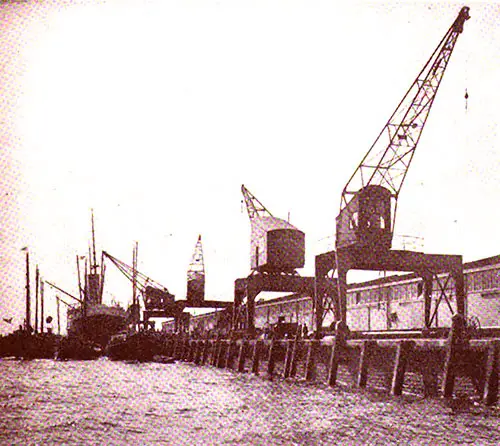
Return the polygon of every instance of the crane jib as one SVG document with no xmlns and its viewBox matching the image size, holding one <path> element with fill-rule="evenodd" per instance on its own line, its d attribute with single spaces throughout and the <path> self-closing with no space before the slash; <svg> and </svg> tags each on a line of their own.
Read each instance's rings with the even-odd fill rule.
<svg viewBox="0 0 500 446">
<path fill-rule="evenodd" d="M 409 88 L 406 93 L 343 189 L 339 214 L 337 218 L 337 246 L 368 245 L 380 238 L 384 246 L 391 246 L 398 197 L 407 174 L 438 90 L 459 36 L 463 32 L 464 24 L 470 17 L 470 7 L 463 7 L 457 17 Z M 381 192 L 380 188 L 385 189 L 387 193 Z M 377 202 L 386 199 L 387 203 Z"/>
</svg>

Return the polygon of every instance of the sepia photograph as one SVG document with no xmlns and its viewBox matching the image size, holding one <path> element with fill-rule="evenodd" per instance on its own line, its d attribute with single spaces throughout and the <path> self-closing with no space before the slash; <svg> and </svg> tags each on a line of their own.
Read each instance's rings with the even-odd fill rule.
<svg viewBox="0 0 500 446">
<path fill-rule="evenodd" d="M 500 213 L 495 208 L 500 191 L 500 2 L 389 0 L 1 0 L 0 9 L 0 445 L 498 445 L 500 441 Z"/>
</svg>

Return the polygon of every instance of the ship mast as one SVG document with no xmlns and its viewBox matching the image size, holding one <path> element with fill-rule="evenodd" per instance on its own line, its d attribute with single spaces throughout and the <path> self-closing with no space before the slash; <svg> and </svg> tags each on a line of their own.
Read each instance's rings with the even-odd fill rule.
<svg viewBox="0 0 500 446">
<path fill-rule="evenodd" d="M 96 253 L 95 235 L 94 216 L 93 209 L 91 209 L 91 224 L 92 246 L 92 250 L 91 254 L 92 258 L 90 259 L 91 263 L 90 272 L 92 274 L 96 274 L 97 272 L 98 264 L 97 266 Z"/>
<path fill-rule="evenodd" d="M 95 235 L 94 213 L 92 208 L 91 213 L 91 243 L 89 247 L 88 270 L 87 269 L 87 261 L 86 264 L 84 278 L 85 276 L 85 282 L 84 299 L 85 305 L 94 305 L 102 303 L 103 283 L 104 269 L 97 262 Z"/>
<path fill-rule="evenodd" d="M 137 303 L 137 273 L 138 251 L 138 242 L 136 241 L 133 249 L 132 278 L 132 302 L 134 307 L 134 309 Z"/>
<path fill-rule="evenodd" d="M 25 327 L 26 331 L 30 332 L 30 320 L 31 316 L 30 311 L 30 291 L 29 268 L 29 252 L 27 247 L 23 248 L 23 249 L 26 253 L 26 314 Z"/>
</svg>

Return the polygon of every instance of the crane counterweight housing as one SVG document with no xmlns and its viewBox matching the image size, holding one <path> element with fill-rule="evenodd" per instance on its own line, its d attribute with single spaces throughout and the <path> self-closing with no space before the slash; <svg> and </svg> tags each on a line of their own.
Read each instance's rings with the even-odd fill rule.
<svg viewBox="0 0 500 446">
<path fill-rule="evenodd" d="M 305 234 L 286 221 L 275 217 L 259 217 L 251 220 L 251 270 L 275 272 L 292 272 L 296 269 L 304 267 L 305 259 Z"/>
<path fill-rule="evenodd" d="M 296 269 L 303 268 L 305 263 L 305 234 L 288 222 L 282 219 L 274 217 L 268 210 L 243 184 L 241 188 L 251 225 L 251 242 L 250 261 L 252 271 L 279 273 L 294 273 Z"/>
</svg>

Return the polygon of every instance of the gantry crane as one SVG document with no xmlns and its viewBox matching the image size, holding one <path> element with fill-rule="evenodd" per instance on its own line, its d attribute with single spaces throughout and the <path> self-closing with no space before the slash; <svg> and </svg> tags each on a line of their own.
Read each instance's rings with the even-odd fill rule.
<svg viewBox="0 0 500 446">
<path fill-rule="evenodd" d="M 246 206 L 251 225 L 251 235 L 250 262 L 251 272 L 249 276 L 235 281 L 235 292 L 233 322 L 233 329 L 247 329 L 250 333 L 254 332 L 255 297 L 262 291 L 281 292 L 294 292 L 312 295 L 314 286 L 314 277 L 301 277 L 296 270 L 303 267 L 305 262 L 305 234 L 285 220 L 273 216 L 267 209 L 243 184 L 241 190 Z M 246 314 L 243 314 L 243 301 L 246 296 L 247 301 L 245 306 Z"/>
<path fill-rule="evenodd" d="M 316 283 L 317 320 L 318 332 L 321 326 L 325 308 L 334 307 L 336 319 L 346 322 L 347 271 L 354 269 L 385 271 L 412 271 L 424 279 L 423 289 L 425 305 L 424 323 L 428 329 L 435 320 L 439 302 L 446 301 L 451 311 L 450 282 L 453 278 L 456 297 L 456 312 L 463 315 L 464 311 L 463 270 L 461 256 L 430 255 L 416 252 L 391 250 L 398 198 L 440 85 L 459 36 L 463 31 L 465 22 L 470 18 L 469 8 L 464 6 L 406 93 L 343 189 L 341 199 L 340 211 L 336 220 L 336 250 L 316 257 Z M 440 294 L 436 308 L 431 316 L 432 291 L 433 281 L 438 284 Z M 335 288 L 328 273 L 336 269 L 338 277 Z M 443 285 L 441 273 L 450 273 Z"/>
<path fill-rule="evenodd" d="M 137 270 L 137 252 L 135 247 L 133 260 L 134 266 L 130 266 L 103 250 L 103 256 L 114 264 L 133 284 L 133 305 L 134 311 L 138 311 L 134 305 L 138 305 L 137 293 L 143 297 L 144 309 L 143 317 L 145 324 L 151 317 L 170 317 L 179 318 L 183 311 L 184 307 L 175 302 L 175 296 L 164 286 Z"/>
</svg>

